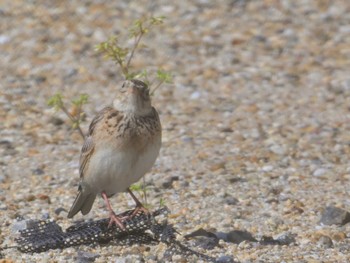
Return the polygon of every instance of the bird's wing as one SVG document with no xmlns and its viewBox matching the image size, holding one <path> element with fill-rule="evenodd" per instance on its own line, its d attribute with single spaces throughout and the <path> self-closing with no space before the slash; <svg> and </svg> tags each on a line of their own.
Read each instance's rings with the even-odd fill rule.
<svg viewBox="0 0 350 263">
<path fill-rule="evenodd" d="M 103 109 L 94 117 L 89 127 L 88 135 L 86 137 L 83 146 L 81 150 L 80 161 L 80 166 L 79 171 L 81 179 L 84 175 L 85 170 L 86 170 L 90 159 L 94 151 L 95 145 L 95 143 L 93 137 L 94 132 L 97 125 L 104 117 L 107 112 L 113 110 L 113 108 L 111 107 L 107 107 Z"/>
<path fill-rule="evenodd" d="M 95 146 L 92 136 L 88 136 L 85 140 L 81 151 L 80 160 L 80 169 L 79 167 L 80 177 L 82 178 L 85 170 L 94 150 L 94 146 Z"/>
</svg>

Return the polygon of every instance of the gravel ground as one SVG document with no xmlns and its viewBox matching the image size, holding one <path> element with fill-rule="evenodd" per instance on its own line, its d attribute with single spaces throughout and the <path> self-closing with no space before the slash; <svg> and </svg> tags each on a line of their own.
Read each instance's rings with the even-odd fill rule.
<svg viewBox="0 0 350 263">
<path fill-rule="evenodd" d="M 66 218 L 66 212 L 56 213 L 59 208 L 69 209 L 75 197 L 78 180 L 78 161 L 82 140 L 77 132 L 71 129 L 66 116 L 47 107 L 47 98 L 59 91 L 68 99 L 87 92 L 91 100 L 85 108 L 87 119 L 81 126 L 85 130 L 96 112 L 109 103 L 122 79 L 112 62 L 105 60 L 94 51 L 94 46 L 113 34 L 126 32 L 126 28 L 136 19 L 145 14 L 162 15 L 167 17 L 164 25 L 144 39 L 148 48 L 133 60 L 137 69 L 160 67 L 173 73 L 175 84 L 162 86 L 152 100 L 160 113 L 163 129 L 163 147 L 153 170 L 146 178 L 149 187 L 148 200 L 155 208 L 162 197 L 172 212 L 170 220 L 184 235 L 201 228 L 214 232 L 247 231 L 258 240 L 263 236 L 294 237 L 296 241 L 288 245 L 267 245 L 246 241 L 237 244 L 220 240 L 220 246 L 205 252 L 214 256 L 229 256 L 241 262 L 350 262 L 349 224 L 321 225 L 320 219 L 325 207 L 332 205 L 350 211 L 348 192 L 350 176 L 349 156 L 350 146 L 350 2 L 345 0 L 269 0 L 169 1 L 38 1 L 2 0 L 0 6 L 0 208 L 0 244 L 13 246 L 18 218 L 31 219 L 53 218 L 65 228 L 73 222 Z M 110 247 L 81 247 L 50 251 L 42 254 L 22 254 L 14 249 L 3 251 L 6 262 L 88 262 L 159 262 L 165 247 L 159 246 Z M 128 196 L 121 194 L 112 199 L 116 211 L 123 211 L 134 206 Z M 75 219 L 101 218 L 108 215 L 100 198 L 89 215 Z M 179 257 L 174 257 L 173 262 L 187 262 Z"/>
</svg>

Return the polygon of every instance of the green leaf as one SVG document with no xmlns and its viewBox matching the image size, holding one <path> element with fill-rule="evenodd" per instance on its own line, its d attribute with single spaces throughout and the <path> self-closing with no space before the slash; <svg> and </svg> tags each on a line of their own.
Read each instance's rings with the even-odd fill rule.
<svg viewBox="0 0 350 263">
<path fill-rule="evenodd" d="M 142 28 L 143 23 L 142 19 L 138 19 L 134 21 L 134 27 L 138 28 Z"/>
<path fill-rule="evenodd" d="M 142 19 L 138 19 L 134 21 L 133 25 L 129 30 L 129 38 L 131 38 L 135 37 L 135 38 L 140 35 L 143 29 L 143 21 Z"/>
<path fill-rule="evenodd" d="M 83 105 L 88 103 L 88 98 L 90 97 L 86 94 L 81 94 L 79 98 L 74 100 L 72 100 L 72 103 L 77 106 L 81 107 Z"/>
<path fill-rule="evenodd" d="M 56 111 L 57 110 L 61 108 L 62 108 L 63 104 L 62 96 L 61 93 L 56 93 L 55 95 L 51 96 L 48 100 L 47 104 L 49 105 L 47 106 L 54 107 Z"/>
<path fill-rule="evenodd" d="M 134 78 L 140 79 L 140 78 L 144 79 L 148 79 L 148 74 L 147 70 L 144 70 L 138 73 L 136 73 L 133 75 L 133 79 Z"/>
<path fill-rule="evenodd" d="M 164 20 L 166 17 L 164 16 L 160 16 L 158 17 L 151 17 L 150 19 L 151 21 L 149 22 L 153 25 L 156 25 L 163 24 Z"/>
<path fill-rule="evenodd" d="M 139 192 L 142 191 L 143 188 L 141 183 L 136 183 L 130 186 L 130 190 L 133 191 Z"/>
<path fill-rule="evenodd" d="M 143 71 L 139 73 L 132 72 L 131 66 L 134 55 L 137 50 L 143 49 L 146 47 L 141 42 L 142 37 L 151 30 L 153 26 L 162 24 L 165 18 L 164 16 L 155 16 L 147 18 L 141 18 L 134 21 L 132 25 L 129 29 L 129 38 L 133 38 L 133 43 L 125 47 L 119 44 L 120 36 L 111 36 L 108 40 L 101 43 L 95 46 L 95 50 L 103 54 L 105 58 L 108 58 L 115 62 L 119 66 L 122 73 L 126 79 L 139 78 L 144 78 L 146 83 L 151 83 L 148 79 L 148 75 L 147 71 Z M 163 71 L 159 70 L 156 77 L 159 81 L 160 85 L 165 82 L 166 83 L 171 83 L 172 79 L 170 74 Z"/>
<path fill-rule="evenodd" d="M 79 122 L 77 121 L 72 123 L 72 127 L 73 129 L 77 129 L 79 126 Z"/>
<path fill-rule="evenodd" d="M 137 78 L 137 73 L 132 72 L 130 73 L 125 74 L 125 78 L 128 80 L 134 79 Z"/>
<path fill-rule="evenodd" d="M 161 198 L 160 197 L 159 206 L 159 207 L 163 207 L 167 204 L 166 203 L 165 199 Z"/>
<path fill-rule="evenodd" d="M 118 43 L 118 37 L 116 36 L 112 36 L 106 41 L 99 44 L 95 46 L 96 51 L 100 52 L 100 53 L 104 54 L 105 57 L 110 58 L 114 61 L 119 62 L 117 63 L 121 65 L 125 60 L 125 58 L 129 52 L 129 48 L 124 48 L 120 45 Z"/>
<path fill-rule="evenodd" d="M 172 83 L 172 77 L 170 73 L 159 69 L 157 71 L 157 78 L 161 81 L 167 83 Z"/>
</svg>

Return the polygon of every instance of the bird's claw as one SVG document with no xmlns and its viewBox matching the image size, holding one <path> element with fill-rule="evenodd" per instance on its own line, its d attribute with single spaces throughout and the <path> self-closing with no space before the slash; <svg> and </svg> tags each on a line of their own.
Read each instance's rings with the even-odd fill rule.
<svg viewBox="0 0 350 263">
<path fill-rule="evenodd" d="M 140 212 L 144 213 L 145 215 L 149 215 L 151 214 L 149 210 L 142 205 L 140 205 L 136 206 L 136 207 L 130 216 L 130 218 L 133 218 L 134 217 Z"/>
<path fill-rule="evenodd" d="M 126 229 L 124 224 L 123 223 L 123 219 L 125 218 L 121 218 L 116 215 L 117 214 L 111 213 L 110 216 L 110 220 L 108 226 L 109 229 L 113 224 L 113 223 L 120 228 L 125 231 Z"/>
</svg>

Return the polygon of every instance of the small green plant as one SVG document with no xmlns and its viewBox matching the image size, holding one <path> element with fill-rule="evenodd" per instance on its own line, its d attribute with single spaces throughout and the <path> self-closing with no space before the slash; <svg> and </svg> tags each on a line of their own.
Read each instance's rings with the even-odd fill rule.
<svg viewBox="0 0 350 263">
<path fill-rule="evenodd" d="M 161 198 L 160 197 L 159 203 L 159 207 L 163 207 L 166 206 L 166 202 L 165 199 Z"/>
<path fill-rule="evenodd" d="M 143 36 L 150 32 L 153 27 L 163 24 L 164 17 L 153 17 L 146 19 L 139 19 L 135 21 L 133 26 L 129 30 L 129 34 L 128 38 L 133 39 L 132 43 L 134 43 L 129 47 L 122 46 L 120 43 L 121 36 L 115 36 L 111 37 L 106 41 L 101 43 L 96 46 L 96 50 L 104 55 L 104 57 L 110 59 L 116 63 L 120 68 L 122 73 L 126 79 L 140 78 L 148 84 L 151 88 L 151 94 L 153 95 L 156 90 L 164 83 L 171 83 L 172 79 L 171 74 L 159 68 L 153 75 L 156 75 L 151 81 L 149 75 L 151 74 L 145 69 L 139 72 L 133 70 L 131 66 L 132 59 L 134 56 L 137 49 L 144 47 L 141 43 L 141 40 Z"/>
<path fill-rule="evenodd" d="M 103 53 L 106 58 L 109 58 L 117 64 L 119 65 L 122 72 L 126 79 L 130 79 L 136 77 L 138 74 L 134 72 L 131 72 L 130 67 L 131 61 L 134 56 L 135 52 L 140 45 L 141 40 L 143 36 L 149 32 L 152 27 L 159 25 L 163 23 L 164 17 L 152 17 L 148 19 L 139 19 L 135 21 L 133 26 L 129 30 L 129 38 L 133 38 L 133 43 L 131 47 L 123 47 L 119 42 L 120 36 L 111 36 L 108 40 L 97 45 L 96 48 L 97 51 Z"/>
<path fill-rule="evenodd" d="M 129 187 L 131 191 L 133 191 L 138 192 L 141 196 L 142 200 L 143 198 L 143 202 L 147 208 L 149 205 L 147 201 L 147 194 L 148 188 L 146 186 L 144 176 L 143 178 L 143 182 L 141 183 L 136 183 L 132 185 Z"/>
<path fill-rule="evenodd" d="M 159 69 L 157 71 L 157 80 L 158 82 L 151 91 L 151 95 L 153 95 L 158 88 L 164 83 L 168 83 L 166 84 L 172 83 L 172 77 L 170 73 Z"/>
<path fill-rule="evenodd" d="M 121 36 L 115 36 L 111 37 L 106 41 L 101 43 L 96 46 L 96 50 L 119 65 L 122 73 L 126 79 L 139 78 L 146 82 L 151 89 L 151 95 L 154 95 L 155 91 L 164 83 L 172 83 L 172 78 L 170 73 L 159 68 L 153 75 L 155 75 L 151 81 L 149 75 L 151 74 L 145 69 L 139 72 L 133 71 L 131 65 L 132 60 L 137 50 L 142 47 L 141 40 L 153 27 L 163 24 L 164 16 L 154 17 L 139 19 L 134 22 L 132 27 L 129 30 L 128 38 L 133 39 L 131 47 L 123 47 L 120 43 Z M 48 105 L 55 108 L 57 110 L 62 110 L 71 121 L 73 129 L 77 129 L 81 136 L 84 138 L 84 134 L 81 129 L 80 124 L 84 116 L 82 108 L 88 101 L 88 94 L 83 94 L 77 99 L 71 101 L 73 107 L 71 112 L 69 112 L 66 105 L 63 101 L 63 97 L 61 93 L 58 93 L 49 98 Z"/>
<path fill-rule="evenodd" d="M 63 102 L 63 98 L 61 93 L 58 93 L 48 99 L 48 105 L 52 107 L 56 110 L 62 110 L 70 120 L 72 123 L 72 128 L 77 129 L 81 136 L 84 138 L 84 134 L 80 126 L 80 124 L 84 117 L 84 113 L 82 110 L 83 105 L 87 103 L 88 101 L 88 95 L 86 94 L 80 94 L 79 98 L 71 100 L 72 107 L 71 111 L 68 110 L 65 103 Z"/>
<path fill-rule="evenodd" d="M 136 20 L 128 31 L 129 32 L 127 38 L 133 40 L 131 45 L 127 46 L 128 45 L 123 46 L 120 42 L 122 42 L 124 38 L 120 35 L 111 37 L 107 40 L 101 43 L 96 46 L 96 51 L 103 54 L 107 58 L 115 62 L 119 67 L 125 79 L 131 79 L 135 78 L 140 79 L 147 83 L 151 90 L 150 94 L 154 95 L 155 91 L 164 83 L 172 83 L 172 77 L 170 73 L 159 68 L 154 72 L 150 72 L 145 69 L 138 71 L 133 70 L 132 65 L 132 60 L 134 57 L 137 50 L 146 47 L 140 43 L 142 39 L 147 33 L 156 26 L 162 25 L 165 18 L 161 16 L 157 17 L 144 18 Z M 61 93 L 58 93 L 49 98 L 48 105 L 58 110 L 62 110 L 72 123 L 72 127 L 77 130 L 83 138 L 85 137 L 80 125 L 84 117 L 83 106 L 88 103 L 88 95 L 84 94 L 80 95 L 79 98 L 72 100 L 70 106 L 71 110 L 69 111 Z M 141 193 L 145 205 L 147 208 L 147 190 L 144 177 L 143 178 L 143 183 L 138 183 L 131 186 L 130 189 Z"/>
</svg>

